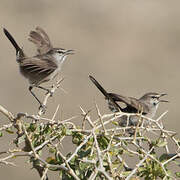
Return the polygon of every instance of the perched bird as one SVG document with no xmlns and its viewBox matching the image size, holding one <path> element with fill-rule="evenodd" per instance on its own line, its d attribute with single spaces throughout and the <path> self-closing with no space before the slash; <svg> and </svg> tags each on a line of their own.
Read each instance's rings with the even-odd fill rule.
<svg viewBox="0 0 180 180">
<path fill-rule="evenodd" d="M 39 103 L 41 108 L 45 109 L 41 101 L 40 101 L 32 90 L 34 87 L 42 89 L 48 92 L 50 92 L 50 90 L 41 86 L 40 85 L 45 82 L 52 80 L 60 71 L 63 63 L 68 55 L 73 54 L 73 50 L 66 50 L 62 48 L 53 48 L 53 47 L 48 36 L 44 30 L 40 27 L 36 27 L 35 31 L 30 31 L 29 38 L 30 41 L 34 43 L 37 47 L 37 55 L 31 57 L 27 57 L 22 48 L 20 48 L 20 47 L 12 36 L 7 30 L 7 29 L 3 28 L 4 33 L 6 36 L 10 41 L 14 47 L 16 51 L 16 60 L 19 65 L 20 72 L 24 77 L 28 79 L 29 85 L 29 90 Z"/>
<path fill-rule="evenodd" d="M 142 114 L 143 115 L 149 118 L 153 118 L 155 115 L 160 102 L 169 102 L 166 100 L 159 99 L 163 96 L 168 95 L 164 93 L 161 94 L 152 92 L 144 94 L 141 98 L 137 99 L 132 97 L 128 97 L 121 95 L 120 95 L 113 93 L 108 93 L 97 81 L 94 77 L 90 76 L 89 77 L 90 79 L 101 92 L 105 97 L 105 98 L 108 102 L 108 106 L 109 108 L 112 112 L 116 112 L 121 111 L 127 113 L 136 113 L 141 112 Z M 127 120 L 127 116 L 123 116 L 120 118 L 119 125 L 124 127 L 127 126 L 137 126 L 137 125 L 139 121 L 139 116 L 133 115 L 134 116 L 130 116 L 129 121 Z M 120 102 L 126 105 L 127 106 L 123 108 L 117 103 Z"/>
</svg>

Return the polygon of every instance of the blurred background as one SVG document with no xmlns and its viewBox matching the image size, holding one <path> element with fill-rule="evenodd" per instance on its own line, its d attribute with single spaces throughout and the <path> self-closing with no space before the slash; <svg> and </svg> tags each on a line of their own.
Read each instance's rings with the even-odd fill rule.
<svg viewBox="0 0 180 180">
<path fill-rule="evenodd" d="M 169 111 L 163 120 L 165 125 L 169 130 L 173 130 L 179 132 L 180 122 L 179 118 L 180 116 L 179 106 L 180 102 L 180 84 L 179 86 L 180 66 L 180 1 L 154 0 L 145 1 L 141 0 L 124 0 L 120 1 L 96 0 L 87 1 L 81 0 L 74 1 L 74 0 L 65 1 L 59 0 L 33 0 L 29 1 L 19 0 L 1 0 L 0 13 L 0 23 L 1 27 L 5 27 L 10 31 L 27 55 L 31 56 L 36 53 L 35 46 L 27 40 L 29 31 L 35 29 L 36 25 L 44 28 L 48 34 L 54 46 L 72 49 L 76 51 L 75 55 L 68 57 L 63 66 L 63 71 L 60 75 L 66 78 L 62 83 L 62 87 L 68 93 L 58 90 L 49 101 L 46 117 L 51 118 L 58 104 L 60 104 L 60 111 L 57 118 L 65 119 L 77 115 L 80 117 L 73 121 L 78 124 L 81 119 L 79 106 L 81 106 L 86 110 L 94 109 L 94 102 L 97 103 L 102 113 L 109 113 L 103 96 L 90 81 L 88 77 L 89 74 L 93 75 L 104 87 L 108 91 L 138 98 L 147 92 L 164 92 L 168 94 L 167 99 L 171 102 L 167 104 L 161 104 L 156 117 L 157 117 L 167 110 Z M 28 91 L 28 83 L 19 73 L 18 66 L 15 60 L 15 50 L 0 30 L 0 46 L 1 50 L 0 57 L 0 81 L 1 85 L 0 92 L 0 103 L 10 111 L 15 114 L 19 112 L 27 112 L 30 114 L 37 112 L 38 104 Z M 37 172 L 30 169 L 31 165 L 27 163 L 23 164 L 24 161 L 22 157 L 22 164 L 17 160 L 17 167 L 0 166 L 1 179 L 39 179 Z M 11 135 L 8 139 L 0 139 L 0 151 L 6 150 L 10 143 Z M 0 127 L 4 124 L 8 124 L 8 120 L 0 114 Z M 42 99 L 44 94 L 36 90 L 37 95 Z M 68 153 L 68 142 L 64 149 Z M 52 84 L 50 83 L 45 85 L 46 87 Z"/>
</svg>

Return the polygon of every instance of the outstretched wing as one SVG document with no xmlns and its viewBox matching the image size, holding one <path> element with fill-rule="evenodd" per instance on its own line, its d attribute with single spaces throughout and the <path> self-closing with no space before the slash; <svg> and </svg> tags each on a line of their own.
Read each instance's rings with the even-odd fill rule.
<svg viewBox="0 0 180 180">
<path fill-rule="evenodd" d="M 36 27 L 35 31 L 30 31 L 29 37 L 28 40 L 34 43 L 37 47 L 38 54 L 44 54 L 48 52 L 49 50 L 53 48 L 53 47 L 48 36 L 44 30 L 40 27 Z"/>
<path fill-rule="evenodd" d="M 122 102 L 126 104 L 126 107 L 121 111 L 126 112 L 131 112 L 135 113 L 143 111 L 143 115 L 147 114 L 149 111 L 149 109 L 147 105 L 143 103 L 141 103 L 138 99 L 130 97 L 127 97 L 120 95 L 112 93 L 109 93 L 109 97 L 110 95 L 112 99 L 116 102 Z"/>
</svg>

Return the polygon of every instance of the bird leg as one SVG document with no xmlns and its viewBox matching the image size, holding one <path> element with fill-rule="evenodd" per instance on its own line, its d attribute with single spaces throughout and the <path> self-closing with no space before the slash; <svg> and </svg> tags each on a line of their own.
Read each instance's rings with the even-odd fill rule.
<svg viewBox="0 0 180 180">
<path fill-rule="evenodd" d="M 48 89 L 41 86 L 36 86 L 36 87 L 44 90 L 47 91 L 47 94 L 50 93 L 51 98 L 53 94 L 51 91 L 51 90 Z"/>
<path fill-rule="evenodd" d="M 44 113 L 46 110 L 46 106 L 44 105 L 43 104 L 37 97 L 33 91 L 32 92 L 33 86 L 29 86 L 29 90 L 35 99 L 37 100 L 40 105 L 39 109 L 41 109 L 42 107 L 43 111 Z"/>
</svg>

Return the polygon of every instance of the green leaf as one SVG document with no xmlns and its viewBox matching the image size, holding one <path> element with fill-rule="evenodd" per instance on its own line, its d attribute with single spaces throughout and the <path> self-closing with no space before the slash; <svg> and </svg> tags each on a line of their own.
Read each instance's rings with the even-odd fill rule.
<svg viewBox="0 0 180 180">
<path fill-rule="evenodd" d="M 71 136 L 72 135 L 72 131 L 68 129 L 66 129 L 66 134 L 67 136 Z"/>
<path fill-rule="evenodd" d="M 168 154 L 165 153 L 163 154 L 159 157 L 160 162 L 161 161 L 162 162 L 167 160 L 171 158 L 172 156 Z"/>
<path fill-rule="evenodd" d="M 101 135 L 103 136 L 98 137 L 97 140 L 100 145 L 101 148 L 106 149 L 109 143 L 109 139 L 105 136 Z"/>
<path fill-rule="evenodd" d="M 79 168 L 83 171 L 85 172 L 89 167 L 91 165 L 88 163 L 80 162 L 79 164 Z"/>
<path fill-rule="evenodd" d="M 159 147 L 163 147 L 167 145 L 167 141 L 159 141 L 156 146 Z"/>
<path fill-rule="evenodd" d="M 156 146 L 157 145 L 157 141 L 153 141 L 152 139 L 151 144 L 151 146 Z"/>
<path fill-rule="evenodd" d="M 14 134 L 14 133 L 11 128 L 6 129 L 6 133 L 7 132 L 10 134 Z"/>
<path fill-rule="evenodd" d="M 73 132 L 72 135 L 72 141 L 74 144 L 78 144 L 78 145 L 82 142 L 83 138 L 83 135 L 82 134 L 77 132 Z"/>
<path fill-rule="evenodd" d="M 48 125 L 44 128 L 44 132 L 46 135 L 51 134 L 52 130 L 52 129 L 50 125 Z"/>
<path fill-rule="evenodd" d="M 28 129 L 29 130 L 32 132 L 34 132 L 36 130 L 37 126 L 35 123 L 31 123 Z"/>
<path fill-rule="evenodd" d="M 0 131 L 0 137 L 4 136 L 3 135 L 2 131 L 1 133 Z"/>
<path fill-rule="evenodd" d="M 179 179 L 180 177 L 180 172 L 176 172 L 175 174 Z"/>
<path fill-rule="evenodd" d="M 55 153 L 56 151 L 57 150 L 53 147 L 50 147 L 49 150 L 50 153 Z"/>
<path fill-rule="evenodd" d="M 78 152 L 79 158 L 81 158 L 85 157 L 89 155 L 91 151 L 91 148 L 90 148 L 85 151 L 83 150 Z"/>
<path fill-rule="evenodd" d="M 65 126 L 62 126 L 61 129 L 63 137 L 65 134 L 66 136 L 66 130 L 67 130 Z"/>
<path fill-rule="evenodd" d="M 125 171 L 121 173 L 123 174 L 122 175 L 126 177 L 127 176 L 132 172 L 130 171 Z"/>
<path fill-rule="evenodd" d="M 56 164 L 57 161 L 56 160 L 54 157 L 48 157 L 46 160 L 47 163 L 52 164 Z"/>
<path fill-rule="evenodd" d="M 111 123 L 117 126 L 118 124 L 118 122 L 116 121 L 112 121 Z"/>
<path fill-rule="evenodd" d="M 177 143 L 178 141 L 178 145 L 180 145 L 180 140 L 178 138 Z"/>
</svg>

